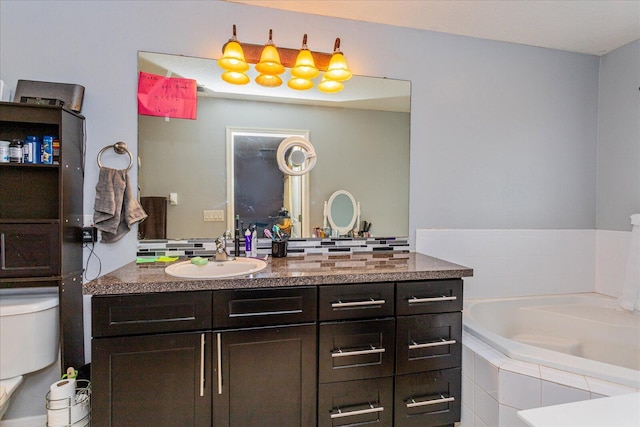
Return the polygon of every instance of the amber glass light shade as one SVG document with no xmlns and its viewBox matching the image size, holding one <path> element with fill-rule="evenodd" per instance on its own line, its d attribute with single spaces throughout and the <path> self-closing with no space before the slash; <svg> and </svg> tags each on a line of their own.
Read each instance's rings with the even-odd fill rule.
<svg viewBox="0 0 640 427">
<path fill-rule="evenodd" d="M 344 89 L 344 85 L 342 82 L 326 78 L 326 72 L 323 77 L 322 82 L 318 86 L 318 90 L 325 93 L 335 93 L 339 92 Z"/>
<path fill-rule="evenodd" d="M 245 60 L 244 54 L 241 45 L 236 41 L 230 40 L 225 47 L 222 58 L 218 60 L 218 65 L 222 68 L 227 71 L 243 72 L 248 70 L 249 66 Z"/>
<path fill-rule="evenodd" d="M 283 81 L 282 80 L 279 76 L 275 75 L 265 74 L 260 74 L 255 78 L 256 83 L 262 86 L 267 87 L 277 87 L 281 85 L 282 85 Z"/>
<path fill-rule="evenodd" d="M 237 85 L 242 85 L 250 83 L 250 78 L 244 73 L 236 71 L 227 71 L 222 74 L 221 78 L 226 82 Z"/>
<path fill-rule="evenodd" d="M 288 81 L 288 87 L 289 87 L 296 90 L 306 90 L 311 89 L 314 85 L 313 80 L 298 77 L 294 77 Z"/>
<path fill-rule="evenodd" d="M 269 39 L 263 50 L 262 50 L 260 62 L 255 67 L 260 74 L 276 76 L 285 72 L 285 67 L 282 65 L 279 53 L 272 40 L 272 31 L 270 28 L 269 33 Z M 269 80 L 275 81 L 273 78 Z"/>
<path fill-rule="evenodd" d="M 291 74 L 295 77 L 306 79 L 311 79 L 316 77 L 319 75 L 319 71 L 315 65 L 315 62 L 312 55 L 310 50 L 306 49 L 301 49 L 297 57 L 296 62 L 294 66 L 291 70 Z"/>
<path fill-rule="evenodd" d="M 352 77 L 352 73 L 349 69 L 345 58 L 342 52 L 335 52 L 332 56 L 327 70 L 324 75 L 325 78 L 339 82 L 348 80 Z"/>
</svg>

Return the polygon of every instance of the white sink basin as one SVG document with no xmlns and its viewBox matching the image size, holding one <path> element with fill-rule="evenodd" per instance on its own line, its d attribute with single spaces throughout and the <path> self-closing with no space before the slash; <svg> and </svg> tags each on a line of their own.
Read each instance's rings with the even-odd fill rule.
<svg viewBox="0 0 640 427">
<path fill-rule="evenodd" d="M 206 279 L 224 278 L 245 275 L 255 273 L 264 269 L 267 265 L 265 261 L 253 258 L 236 258 L 235 260 L 227 261 L 217 261 L 211 260 L 205 265 L 196 265 L 188 261 L 181 262 L 170 265 L 165 268 L 165 272 L 170 275 L 177 277 L 187 278 Z"/>
</svg>

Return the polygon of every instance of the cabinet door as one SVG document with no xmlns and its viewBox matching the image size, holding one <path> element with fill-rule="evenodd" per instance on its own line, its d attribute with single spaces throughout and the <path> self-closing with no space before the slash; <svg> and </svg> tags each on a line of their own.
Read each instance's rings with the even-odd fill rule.
<svg viewBox="0 0 640 427">
<path fill-rule="evenodd" d="M 395 322 L 393 318 L 383 319 L 341 322 L 322 323 L 320 327 L 319 340 L 319 382 L 324 383 L 389 376 L 393 375 L 394 369 L 394 362 Z"/>
<path fill-rule="evenodd" d="M 164 427 L 211 426 L 211 420 L 211 333 L 189 333 L 128 337 L 92 339 L 92 426 L 130 427 L 135 426 Z"/>
<path fill-rule="evenodd" d="M 319 321 L 352 319 L 379 318 L 393 316 L 394 312 L 394 288 L 393 283 L 386 282 L 378 283 L 356 284 L 350 285 L 320 286 L 318 291 L 319 293 Z"/>
<path fill-rule="evenodd" d="M 214 427 L 286 427 L 315 426 L 316 419 L 316 324 L 301 325 L 230 331 L 215 334 L 217 342 L 214 370 L 217 378 L 214 387 L 213 408 Z"/>
<path fill-rule="evenodd" d="M 0 278 L 11 277 L 56 276 L 60 276 L 60 260 L 59 223 L 10 223 L 0 224 Z"/>
<path fill-rule="evenodd" d="M 461 366 L 462 340 L 462 312 L 453 312 L 451 313 L 430 314 L 414 316 L 397 317 L 396 366 L 396 373 L 401 374 L 457 367 Z"/>
<path fill-rule="evenodd" d="M 395 427 L 423 427 L 449 425 L 459 421 L 461 408 L 461 372 L 460 368 L 405 375 L 396 376 L 395 401 Z"/>
<path fill-rule="evenodd" d="M 319 384 L 318 411 L 318 427 L 361 426 L 392 427 L 393 423 L 393 377 L 371 379 L 323 384 Z"/>
</svg>

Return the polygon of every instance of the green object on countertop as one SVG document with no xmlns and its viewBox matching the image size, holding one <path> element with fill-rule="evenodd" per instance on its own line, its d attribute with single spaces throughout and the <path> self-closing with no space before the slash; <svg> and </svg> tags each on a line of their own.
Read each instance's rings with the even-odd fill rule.
<svg viewBox="0 0 640 427">
<path fill-rule="evenodd" d="M 148 263 L 152 263 L 157 261 L 158 259 L 158 257 L 154 257 L 137 257 L 136 260 L 136 264 Z"/>
<path fill-rule="evenodd" d="M 180 258 L 176 256 L 176 257 L 161 256 L 156 260 L 159 262 L 173 262 L 179 259 Z"/>
<path fill-rule="evenodd" d="M 197 256 L 192 258 L 191 259 L 191 263 L 195 265 L 205 265 L 208 263 L 208 259 Z"/>
</svg>

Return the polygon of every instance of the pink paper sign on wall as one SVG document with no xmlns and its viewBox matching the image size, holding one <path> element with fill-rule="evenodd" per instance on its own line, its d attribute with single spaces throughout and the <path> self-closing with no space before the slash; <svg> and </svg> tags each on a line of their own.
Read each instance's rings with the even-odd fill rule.
<svg viewBox="0 0 640 427">
<path fill-rule="evenodd" d="M 138 86 L 138 113 L 144 115 L 188 119 L 195 120 L 197 116 L 197 85 L 196 80 L 191 79 L 166 77 L 143 72 L 140 72 Z"/>
</svg>

